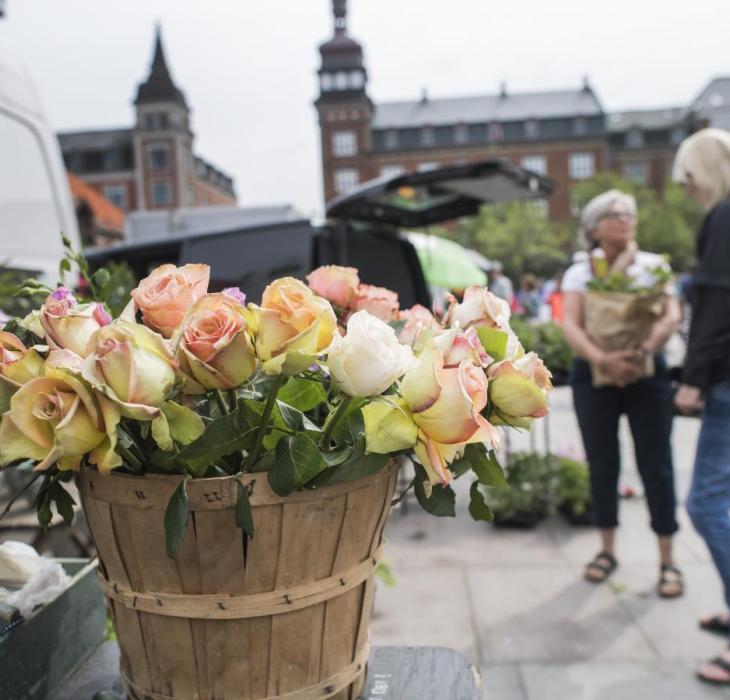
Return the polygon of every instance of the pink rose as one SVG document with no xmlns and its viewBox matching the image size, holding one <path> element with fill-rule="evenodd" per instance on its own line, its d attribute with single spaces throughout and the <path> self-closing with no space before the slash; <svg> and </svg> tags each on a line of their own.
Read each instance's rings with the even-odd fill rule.
<svg viewBox="0 0 730 700">
<path fill-rule="evenodd" d="M 91 336 L 100 328 L 111 323 L 111 317 L 102 304 L 94 302 L 86 304 L 78 304 L 72 293 L 67 288 L 59 288 L 47 298 L 40 311 L 39 320 L 51 350 L 67 349 L 79 356 L 84 357 L 88 354 L 87 349 Z"/>
<path fill-rule="evenodd" d="M 386 322 L 394 321 L 398 318 L 399 310 L 399 302 L 397 293 L 382 287 L 372 286 L 374 285 L 361 284 L 352 305 L 353 311 L 365 310 L 372 315 L 377 317 Z"/>
<path fill-rule="evenodd" d="M 357 294 L 360 283 L 357 268 L 329 265 L 317 268 L 306 277 L 308 285 L 315 293 L 331 302 L 335 306 L 345 309 L 351 305 Z"/>
<path fill-rule="evenodd" d="M 399 335 L 399 341 L 404 344 L 413 346 L 421 335 L 431 329 L 435 332 L 439 332 L 442 328 L 432 313 L 424 306 L 417 304 L 410 308 L 399 312 L 399 320 L 406 322 Z"/>
<path fill-rule="evenodd" d="M 188 264 L 178 268 L 170 263 L 158 267 L 130 293 L 137 307 L 141 310 L 144 323 L 161 334 L 164 338 L 170 338 L 181 323 L 190 306 L 207 292 L 210 275 L 209 265 L 197 264 Z"/>
</svg>

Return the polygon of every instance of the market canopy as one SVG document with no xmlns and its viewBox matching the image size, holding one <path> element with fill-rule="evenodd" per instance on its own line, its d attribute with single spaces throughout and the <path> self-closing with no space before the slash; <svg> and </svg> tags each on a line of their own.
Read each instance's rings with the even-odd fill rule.
<svg viewBox="0 0 730 700">
<path fill-rule="evenodd" d="M 477 265 L 469 255 L 470 251 L 456 242 L 438 236 L 419 233 L 408 233 L 407 237 L 415 248 L 426 279 L 429 285 L 440 287 L 446 289 L 464 289 L 471 285 L 485 285 L 487 281 L 486 275 Z"/>
</svg>

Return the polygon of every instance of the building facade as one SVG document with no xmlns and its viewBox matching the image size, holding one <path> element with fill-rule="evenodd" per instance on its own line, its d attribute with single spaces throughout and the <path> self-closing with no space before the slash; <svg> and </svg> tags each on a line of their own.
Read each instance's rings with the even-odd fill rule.
<svg viewBox="0 0 730 700">
<path fill-rule="evenodd" d="M 194 135 L 190 126 L 190 111 L 183 93 L 173 82 L 165 57 L 159 27 L 156 33 L 152 64 L 147 79 L 139 85 L 134 103 L 136 119 L 133 127 L 60 133 L 59 140 L 67 170 L 95 189 L 123 211 L 162 210 L 201 206 L 234 205 L 236 201 L 233 179 L 194 153 Z"/>
<path fill-rule="evenodd" d="M 320 46 L 319 95 L 315 103 L 319 118 L 325 202 L 369 179 L 499 157 L 554 179 L 558 187 L 548 202 L 540 204 L 552 220 L 567 220 L 572 216 L 571 191 L 573 184 L 611 168 L 630 180 L 639 181 L 659 191 L 670 174 L 675 150 L 683 138 L 700 126 L 730 120 L 730 79 L 715 79 L 691 106 L 607 114 L 588 80 L 575 89 L 512 93 L 503 85 L 498 94 L 433 100 L 424 90 L 420 100 L 374 103 L 368 94 L 368 78 L 362 46 L 347 33 L 346 0 L 333 0 L 334 36 Z"/>
</svg>

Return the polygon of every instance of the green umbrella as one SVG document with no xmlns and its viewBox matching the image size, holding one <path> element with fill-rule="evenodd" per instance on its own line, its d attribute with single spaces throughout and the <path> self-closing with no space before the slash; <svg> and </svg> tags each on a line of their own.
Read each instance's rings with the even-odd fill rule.
<svg viewBox="0 0 730 700">
<path fill-rule="evenodd" d="M 408 238 L 415 248 L 426 279 L 429 284 L 447 289 L 464 289 L 471 285 L 485 285 L 487 281 L 486 275 L 475 263 L 470 257 L 468 250 L 456 242 L 437 236 L 418 233 L 408 233 Z"/>
</svg>

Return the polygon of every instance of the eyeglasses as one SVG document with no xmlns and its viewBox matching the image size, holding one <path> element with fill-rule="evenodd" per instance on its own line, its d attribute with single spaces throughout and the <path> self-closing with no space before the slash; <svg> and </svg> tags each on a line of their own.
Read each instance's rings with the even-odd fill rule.
<svg viewBox="0 0 730 700">
<path fill-rule="evenodd" d="M 627 212 L 609 212 L 600 217 L 601 219 L 618 220 L 625 219 L 631 221 L 635 219 L 635 215 L 631 213 Z"/>
</svg>

